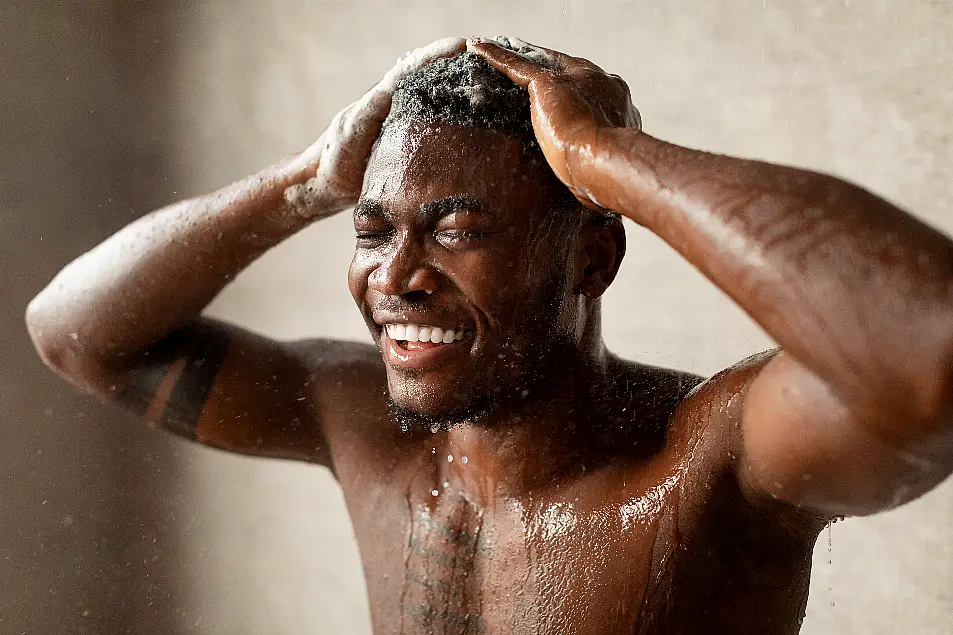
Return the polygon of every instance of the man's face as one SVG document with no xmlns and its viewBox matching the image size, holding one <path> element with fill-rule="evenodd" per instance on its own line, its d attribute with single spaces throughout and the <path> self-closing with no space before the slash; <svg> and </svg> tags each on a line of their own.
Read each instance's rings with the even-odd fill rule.
<svg viewBox="0 0 953 635">
<path fill-rule="evenodd" d="M 575 235 L 565 235 L 567 211 L 551 209 L 556 179 L 541 159 L 531 160 L 522 153 L 519 140 L 484 128 L 413 123 L 390 127 L 380 139 L 368 165 L 362 197 L 354 212 L 356 247 L 349 274 L 349 288 L 383 354 L 391 399 L 402 409 L 430 417 L 452 417 L 475 407 L 484 408 L 501 398 L 519 396 L 552 373 L 562 351 L 574 344 L 577 309 L 573 268 Z"/>
</svg>

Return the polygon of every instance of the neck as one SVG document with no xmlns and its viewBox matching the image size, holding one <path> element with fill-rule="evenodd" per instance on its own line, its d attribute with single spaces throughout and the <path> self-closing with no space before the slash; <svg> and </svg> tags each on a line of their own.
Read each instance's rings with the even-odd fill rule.
<svg viewBox="0 0 953 635">
<path fill-rule="evenodd" d="M 614 419 L 612 409 L 621 401 L 615 398 L 610 370 L 611 358 L 607 353 L 596 325 L 583 329 L 587 346 L 578 348 L 571 359 L 561 359 L 551 367 L 556 370 L 523 394 L 507 400 L 469 423 L 438 434 L 434 440 L 443 445 L 442 456 L 454 456 L 457 462 L 447 466 L 459 478 L 484 488 L 488 482 L 513 494 L 529 490 L 561 474 L 584 468 L 587 455 L 599 440 L 601 423 Z"/>
</svg>

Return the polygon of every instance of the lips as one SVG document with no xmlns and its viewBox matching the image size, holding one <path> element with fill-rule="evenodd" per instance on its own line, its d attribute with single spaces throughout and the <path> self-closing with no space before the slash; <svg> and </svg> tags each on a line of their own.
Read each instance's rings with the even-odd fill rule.
<svg viewBox="0 0 953 635">
<path fill-rule="evenodd" d="M 473 340 L 473 331 L 460 326 L 454 327 L 402 322 L 381 323 L 381 348 L 385 362 L 396 367 L 409 370 L 424 370 L 431 367 L 465 360 Z"/>
<path fill-rule="evenodd" d="M 462 340 L 466 337 L 466 330 L 461 327 L 456 329 L 444 328 L 436 326 L 413 324 L 392 323 L 384 326 L 388 336 L 395 340 L 411 343 L 416 342 L 439 344 L 448 344 Z"/>
</svg>

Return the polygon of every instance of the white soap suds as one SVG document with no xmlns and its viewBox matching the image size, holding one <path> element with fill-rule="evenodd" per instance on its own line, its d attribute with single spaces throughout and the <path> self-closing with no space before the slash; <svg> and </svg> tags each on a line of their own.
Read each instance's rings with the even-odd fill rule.
<svg viewBox="0 0 953 635">
<path fill-rule="evenodd" d="M 517 37 L 505 36 L 496 39 L 503 40 L 504 45 L 508 43 L 509 47 L 513 49 L 520 55 L 543 66 L 552 69 L 560 68 L 558 58 L 548 52 Z"/>
</svg>

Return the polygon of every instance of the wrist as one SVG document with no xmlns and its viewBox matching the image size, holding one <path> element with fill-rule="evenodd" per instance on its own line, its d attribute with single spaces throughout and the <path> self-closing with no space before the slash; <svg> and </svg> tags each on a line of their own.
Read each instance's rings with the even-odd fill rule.
<svg viewBox="0 0 953 635">
<path fill-rule="evenodd" d="M 276 166 L 276 177 L 282 188 L 281 196 L 286 213 L 306 222 L 310 222 L 331 215 L 344 208 L 334 195 L 333 188 L 328 186 L 326 175 L 318 176 L 318 156 L 309 149 L 290 158 Z"/>
<path fill-rule="evenodd" d="M 617 212 L 640 224 L 645 224 L 645 219 L 634 215 L 642 206 L 633 204 L 633 194 L 640 198 L 640 193 L 646 193 L 635 176 L 644 172 L 639 166 L 638 156 L 642 156 L 646 149 L 635 146 L 653 139 L 636 128 L 618 127 L 598 128 L 589 142 L 580 145 L 567 161 L 573 177 L 574 185 L 579 192 L 590 198 L 594 204 L 606 210 Z"/>
<path fill-rule="evenodd" d="M 595 205 L 606 210 L 614 211 L 617 204 L 615 189 L 612 185 L 611 172 L 607 169 L 612 157 L 616 155 L 618 145 L 617 128 L 598 128 L 585 142 L 573 144 L 572 149 L 566 159 L 566 166 L 572 180 L 571 187 L 582 196 L 587 198 Z"/>
<path fill-rule="evenodd" d="M 311 178 L 315 177 L 318 166 L 318 157 L 311 157 L 310 148 L 304 151 L 285 158 L 271 168 L 272 172 L 277 178 L 277 182 L 281 183 L 285 188 L 306 183 Z"/>
</svg>

